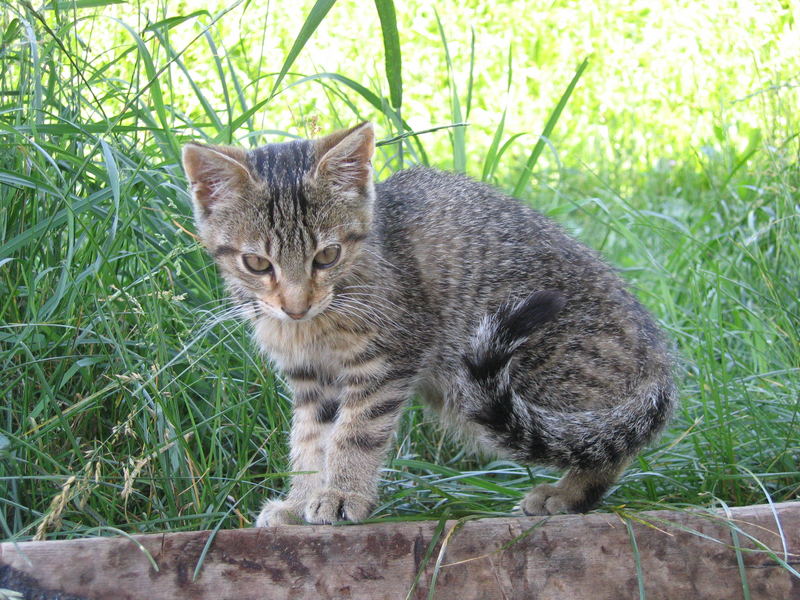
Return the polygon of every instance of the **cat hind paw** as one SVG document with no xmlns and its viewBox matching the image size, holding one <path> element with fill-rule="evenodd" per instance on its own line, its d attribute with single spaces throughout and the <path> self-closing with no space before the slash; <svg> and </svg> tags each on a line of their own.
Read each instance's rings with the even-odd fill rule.
<svg viewBox="0 0 800 600">
<path fill-rule="evenodd" d="M 542 516 L 576 512 L 574 508 L 574 498 L 569 497 L 568 493 L 554 485 L 546 484 L 542 484 L 533 488 L 525 497 L 519 505 L 524 514 L 531 516 Z"/>
</svg>

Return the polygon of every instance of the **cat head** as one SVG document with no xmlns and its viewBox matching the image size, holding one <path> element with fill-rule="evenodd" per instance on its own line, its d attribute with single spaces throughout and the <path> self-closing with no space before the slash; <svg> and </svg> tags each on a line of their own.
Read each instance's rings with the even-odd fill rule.
<svg viewBox="0 0 800 600">
<path fill-rule="evenodd" d="M 318 140 L 301 140 L 267 145 L 251 151 L 236 147 L 189 144 L 183 148 L 183 164 L 189 181 L 197 229 L 202 243 L 216 260 L 235 300 L 252 307 L 257 314 L 284 321 L 305 321 L 323 312 L 334 297 L 334 286 L 351 271 L 371 227 L 374 190 L 370 160 L 374 151 L 374 133 L 371 123 L 364 123 L 351 129 L 340 131 Z"/>
</svg>

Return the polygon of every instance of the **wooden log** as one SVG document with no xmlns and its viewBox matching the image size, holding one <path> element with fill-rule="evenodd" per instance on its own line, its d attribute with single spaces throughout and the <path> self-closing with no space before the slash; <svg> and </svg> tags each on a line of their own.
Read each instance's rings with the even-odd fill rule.
<svg viewBox="0 0 800 600">
<path fill-rule="evenodd" d="M 537 598 L 604 599 L 638 598 L 642 588 L 648 600 L 690 598 L 730 600 L 743 597 L 744 580 L 753 599 L 800 599 L 800 502 L 731 509 L 730 520 L 719 513 L 685 512 L 599 513 L 542 518 L 518 517 L 447 522 L 443 529 L 437 522 L 409 522 L 343 526 L 285 526 L 269 529 L 191 532 L 57 541 L 0 544 L 0 589 L 10 589 L 36 600 L 121 599 L 215 599 L 349 598 L 380 599 L 427 598 L 433 585 L 435 599 Z M 202 564 L 196 579 L 193 575 L 200 560 Z"/>
</svg>

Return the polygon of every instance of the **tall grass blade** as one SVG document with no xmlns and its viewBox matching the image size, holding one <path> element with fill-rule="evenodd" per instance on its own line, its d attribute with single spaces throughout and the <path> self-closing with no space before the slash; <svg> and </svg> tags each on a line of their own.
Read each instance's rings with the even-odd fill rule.
<svg viewBox="0 0 800 600">
<path fill-rule="evenodd" d="M 170 17 L 148 24 L 144 30 L 150 32 L 165 31 L 176 27 L 199 16 L 204 16 L 211 17 L 209 11 L 202 9 L 204 10 L 197 10 L 187 14 L 174 17 Z M 164 39 L 161 39 L 162 46 L 167 47 L 169 46 Z M 119 0 L 120 4 L 125 2 L 128 0 Z"/>
<path fill-rule="evenodd" d="M 731 513 L 727 503 L 721 502 L 722 507 L 725 512 L 730 529 L 732 544 L 736 557 L 742 588 L 743 600 L 751 600 L 751 596 L 750 591 L 745 564 L 740 541 L 737 531 L 737 526 L 731 520 Z"/>
<path fill-rule="evenodd" d="M 274 85 L 270 96 L 274 96 L 284 78 L 291 68 L 295 60 L 317 28 L 337 0 L 318 0 L 311 10 L 286 57 Z"/>
<path fill-rule="evenodd" d="M 588 65 L 588 57 L 580 65 L 565 91 L 562 95 L 557 105 L 551 114 L 515 186 L 513 192 L 513 196 L 521 196 L 525 189 L 532 175 L 533 170 L 539 157 L 545 146 L 545 140 L 549 139 L 562 112 L 565 107 L 579 80 Z"/>
<path fill-rule="evenodd" d="M 213 108 L 212 103 L 208 98 L 206 92 L 196 83 L 187 66 L 180 56 L 167 41 L 162 32 L 160 27 L 156 27 L 152 30 L 161 43 L 171 61 L 178 66 L 184 74 L 186 79 L 194 93 L 194 97 L 203 109 L 205 116 L 215 132 L 219 133 L 223 131 L 223 125 L 215 109 Z M 197 11 L 201 14 L 207 14 L 207 11 Z M 119 131 L 119 127 L 115 128 Z"/>
<path fill-rule="evenodd" d="M 402 97 L 403 93 L 401 49 L 395 9 L 393 0 L 374 0 L 381 25 L 384 48 L 386 77 L 389 86 L 391 106 L 400 118 L 402 114 Z M 401 143 L 398 149 L 398 160 L 400 169 L 404 167 L 404 150 L 405 144 Z"/>
<path fill-rule="evenodd" d="M 640 553 L 633 528 L 631 521 L 627 518 L 623 518 L 625 524 L 628 532 L 630 541 L 635 564 L 635 569 L 637 578 L 639 598 L 641 600 L 646 600 L 645 583 Z"/>
<path fill-rule="evenodd" d="M 100 140 L 104 161 L 108 176 L 108 181 L 112 191 L 114 217 L 109 235 L 109 240 L 113 240 L 116 235 L 119 218 L 119 209 L 121 198 L 120 176 L 118 167 L 112 149 L 106 140 Z"/>
<path fill-rule="evenodd" d="M 54 6 L 56 10 L 63 11 L 91 8 L 98 8 L 120 4 L 124 4 L 129 0 L 62 0 L 60 1 L 52 2 L 49 6 Z"/>
<path fill-rule="evenodd" d="M 469 73 L 467 85 L 467 92 L 466 107 L 465 120 L 469 120 L 472 104 L 474 80 L 475 52 L 475 31 L 474 27 L 469 28 L 471 32 L 470 41 L 470 56 Z"/>
<path fill-rule="evenodd" d="M 413 131 L 408 124 L 400 115 L 385 103 L 381 97 L 363 85 L 347 77 L 337 73 L 330 73 L 324 72 L 302 78 L 292 83 L 291 87 L 297 86 L 310 81 L 324 79 L 338 82 L 346 86 L 361 96 L 375 108 L 386 116 L 393 124 L 398 131 Z M 427 154 L 423 146 L 415 136 L 412 136 L 416 143 L 416 148 L 420 155 L 422 164 L 428 164 Z M 463 127 L 465 123 L 456 123 L 446 127 Z"/>
<path fill-rule="evenodd" d="M 233 115 L 234 107 L 230 97 L 225 69 L 223 67 L 219 51 L 211 33 L 209 30 L 204 30 L 203 35 L 210 50 L 210 52 L 215 68 L 220 91 L 221 89 L 225 109 L 227 116 L 228 127 L 224 130 L 223 142 L 229 144 L 232 142 L 232 136 L 231 125 L 234 119 Z"/>
<path fill-rule="evenodd" d="M 385 66 L 387 81 L 389 86 L 391 105 L 401 115 L 402 97 L 403 93 L 401 49 L 395 9 L 393 0 L 375 0 L 375 2 L 381 25 L 385 57 Z"/>
<path fill-rule="evenodd" d="M 156 68 L 150 51 L 141 37 L 131 26 L 119 19 L 111 18 L 127 31 L 136 44 L 139 56 L 144 64 L 145 74 L 148 80 L 145 89 L 149 89 L 150 95 L 150 104 L 155 110 L 161 130 L 154 128 L 153 132 L 161 142 L 162 152 L 176 160 L 180 154 L 180 150 L 175 137 L 170 134 L 170 124 L 165 100 L 161 89 L 160 74 Z"/>
<path fill-rule="evenodd" d="M 439 520 L 424 554 L 420 562 L 419 567 L 414 580 L 406 595 L 405 600 L 410 600 L 413 596 L 416 589 L 432 557 L 438 543 L 446 526 L 448 518 L 448 513 L 446 512 Z"/>
<path fill-rule="evenodd" d="M 498 150 L 504 131 L 506 118 L 510 96 L 511 85 L 513 77 L 512 48 L 510 44 L 509 48 L 507 64 L 507 74 L 506 103 L 499 123 L 496 129 L 485 159 L 481 177 L 481 181 L 489 181 L 499 163 L 500 156 Z"/>
<path fill-rule="evenodd" d="M 445 32 L 440 18 L 438 12 L 434 6 L 434 12 L 440 36 L 445 53 L 448 76 L 448 82 L 450 90 L 451 122 L 455 124 L 464 122 L 457 87 L 455 82 L 453 65 Z M 452 147 L 453 153 L 453 170 L 460 172 L 466 172 L 467 159 L 466 154 L 466 144 L 465 127 L 454 128 L 451 134 Z"/>
</svg>

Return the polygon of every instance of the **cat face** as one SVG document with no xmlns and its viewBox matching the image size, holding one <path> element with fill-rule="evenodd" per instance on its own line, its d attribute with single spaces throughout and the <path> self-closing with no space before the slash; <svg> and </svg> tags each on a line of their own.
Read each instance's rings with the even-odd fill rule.
<svg viewBox="0 0 800 600">
<path fill-rule="evenodd" d="M 336 285 L 350 272 L 370 229 L 374 194 L 370 161 L 374 148 L 374 133 L 369 123 L 314 141 L 302 140 L 265 146 L 249 152 L 239 148 L 186 145 L 183 154 L 184 167 L 190 182 L 198 231 L 202 242 L 217 261 L 234 300 L 251 308 L 255 315 L 290 322 L 310 320 L 326 310 L 336 293 Z"/>
</svg>

